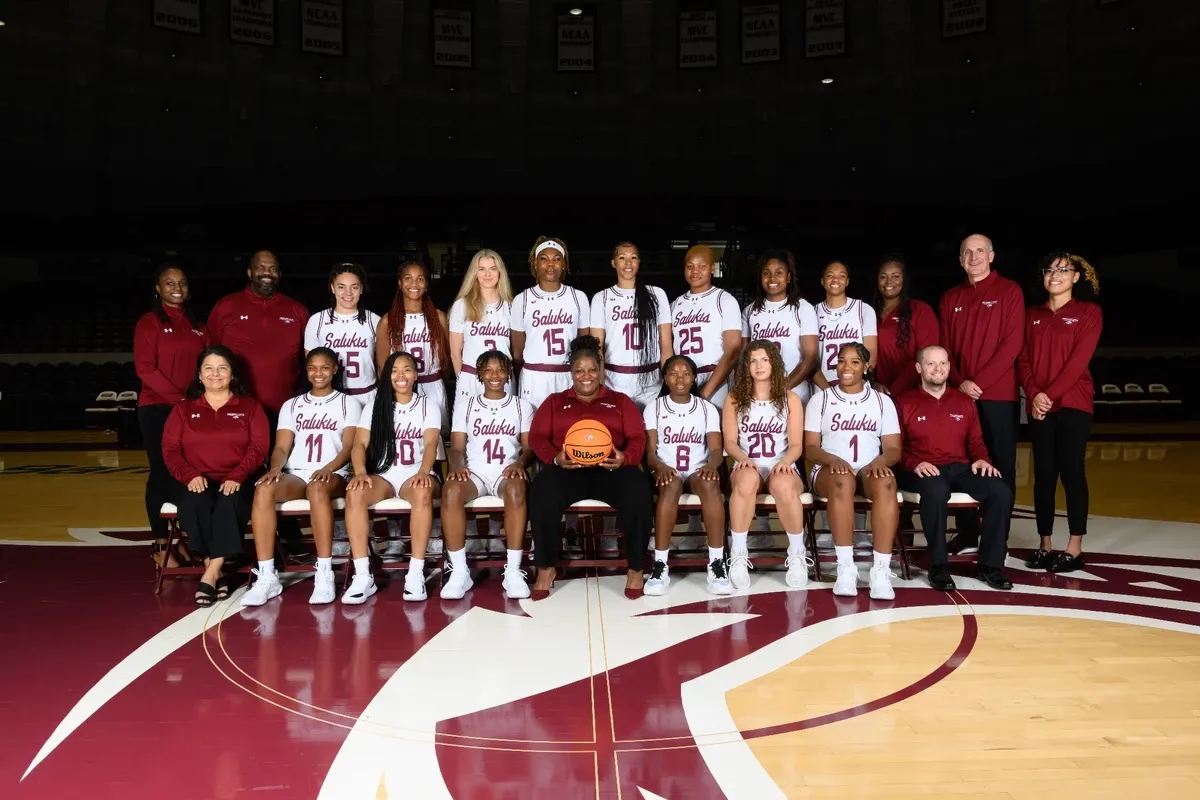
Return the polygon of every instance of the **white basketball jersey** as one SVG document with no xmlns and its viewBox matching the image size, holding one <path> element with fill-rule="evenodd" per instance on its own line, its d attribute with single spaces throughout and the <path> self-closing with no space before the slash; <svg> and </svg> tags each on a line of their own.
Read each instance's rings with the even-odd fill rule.
<svg viewBox="0 0 1200 800">
<path fill-rule="evenodd" d="M 745 412 L 739 413 L 737 418 L 739 447 L 753 460 L 761 466 L 772 465 L 781 458 L 789 446 L 788 434 L 789 408 L 785 401 L 782 414 L 773 402 L 754 400 Z"/>
<path fill-rule="evenodd" d="M 502 300 L 485 307 L 482 319 L 476 323 L 466 319 L 466 301 L 460 298 L 452 305 L 448 318 L 448 331 L 463 335 L 462 364 L 473 369 L 478 359 L 484 353 L 495 349 L 511 357 L 511 339 L 510 322 L 511 304 Z"/>
<path fill-rule="evenodd" d="M 361 407 L 357 399 L 336 391 L 327 396 L 318 398 L 306 393 L 287 401 L 279 411 L 277 430 L 291 430 L 295 437 L 293 447 L 285 466 L 287 471 L 313 471 L 332 461 L 342 449 L 344 430 L 358 425 Z"/>
<path fill-rule="evenodd" d="M 843 345 L 854 342 L 865 343 L 866 336 L 877 336 L 877 317 L 873 307 L 857 299 L 848 299 L 845 305 L 837 309 L 831 309 L 823 302 L 814 307 L 818 326 L 819 348 L 818 358 L 820 370 L 831 385 L 837 383 L 836 368 L 839 351 Z"/>
<path fill-rule="evenodd" d="M 423 377 L 441 374 L 441 365 L 433 351 L 432 340 L 425 316 L 421 313 L 406 313 L 403 335 L 403 350 L 411 354 L 417 363 L 418 376 Z"/>
<path fill-rule="evenodd" d="M 805 415 L 805 430 L 821 433 L 821 449 L 844 460 L 857 472 L 881 454 L 881 436 L 901 433 L 894 404 L 890 398 L 873 390 L 867 383 L 858 395 L 846 395 L 836 385 L 816 393 L 809 401 Z"/>
<path fill-rule="evenodd" d="M 469 470 L 478 475 L 497 475 L 505 468 L 515 462 L 521 451 L 520 436 L 529 431 L 535 408 L 527 401 L 510 395 L 495 401 L 478 395 L 456 404 L 451 433 L 466 433 L 466 463 Z"/>
<path fill-rule="evenodd" d="M 512 330 L 526 332 L 526 341 L 523 356 L 524 361 L 529 364 L 560 365 L 568 363 L 570 342 L 579 335 L 579 330 L 590 327 L 590 308 L 586 297 L 582 291 L 563 285 L 557 293 L 549 294 L 535 286 L 520 293 L 514 300 L 511 321 Z"/>
<path fill-rule="evenodd" d="M 742 338 L 749 340 L 765 340 L 773 342 L 779 350 L 784 364 L 786 374 L 790 374 L 801 362 L 800 336 L 818 335 L 817 319 L 812 305 L 801 298 L 796 306 L 789 305 L 784 301 L 764 301 L 763 308 L 756 312 L 753 305 L 747 306 L 742 315 Z"/>
<path fill-rule="evenodd" d="M 408 404 L 393 403 L 393 424 L 396 443 L 396 455 L 392 466 L 416 466 L 421 463 L 424 453 L 424 434 L 427 429 L 441 429 L 442 423 L 440 405 L 417 393 Z M 372 408 L 364 405 L 358 426 L 370 431 L 372 423 Z M 367 465 L 370 469 L 376 465 Z"/>
<path fill-rule="evenodd" d="M 327 309 L 310 316 L 305 328 L 304 349 L 308 351 L 318 347 L 328 347 L 337 353 L 346 390 L 361 390 L 373 386 L 377 380 L 374 359 L 377 328 L 380 320 L 378 315 L 369 311 L 364 312 L 365 321 L 360 323 L 357 314 L 346 316 L 335 313 L 330 321 L 331 312 Z"/>
<path fill-rule="evenodd" d="M 716 365 L 724 355 L 723 338 L 724 331 L 741 331 L 740 309 L 734 297 L 723 289 L 712 287 L 707 292 L 696 294 L 688 292 L 675 299 L 671 306 L 671 320 L 675 354 L 690 356 L 699 369 L 710 368 Z M 707 377 L 698 376 L 698 382 L 702 383 Z"/>
<path fill-rule="evenodd" d="M 657 444 L 656 453 L 659 459 L 676 470 L 681 475 L 688 475 L 706 463 L 710 455 L 707 440 L 707 433 L 720 432 L 720 412 L 710 403 L 695 397 L 685 404 L 677 404 L 665 395 L 646 406 L 643 412 L 646 431 L 657 430 Z"/>
<path fill-rule="evenodd" d="M 627 367 L 639 367 L 646 363 L 653 364 L 657 370 L 660 359 L 658 349 L 657 326 L 670 324 L 670 307 L 665 293 L 661 288 L 652 286 L 646 287 L 657 300 L 657 316 L 655 322 L 655 341 L 648 344 L 642 340 L 636 312 L 634 290 L 613 286 L 595 295 L 592 300 L 590 314 L 592 327 L 603 327 L 605 334 L 605 364 Z M 652 356 L 646 353 L 648 347 Z"/>
</svg>

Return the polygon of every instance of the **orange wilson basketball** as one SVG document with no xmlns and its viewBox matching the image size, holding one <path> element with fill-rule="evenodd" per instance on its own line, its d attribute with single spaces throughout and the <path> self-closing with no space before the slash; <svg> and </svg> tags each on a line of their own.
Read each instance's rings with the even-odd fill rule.
<svg viewBox="0 0 1200 800">
<path fill-rule="evenodd" d="M 580 420 L 570 427 L 564 439 L 564 450 L 571 461 L 583 465 L 596 465 L 608 458 L 612 452 L 612 437 L 606 426 L 596 420 Z"/>
</svg>

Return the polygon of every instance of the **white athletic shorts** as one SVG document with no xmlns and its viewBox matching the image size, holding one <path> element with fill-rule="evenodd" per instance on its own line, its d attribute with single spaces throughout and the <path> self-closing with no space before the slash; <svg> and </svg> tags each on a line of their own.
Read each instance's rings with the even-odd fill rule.
<svg viewBox="0 0 1200 800">
<path fill-rule="evenodd" d="M 395 493 L 395 496 L 399 496 L 399 491 L 403 484 L 411 478 L 419 473 L 419 464 L 410 466 L 402 465 L 394 465 L 380 474 L 392 487 Z M 439 476 L 432 472 L 430 474 L 435 481 L 440 481 Z"/>
<path fill-rule="evenodd" d="M 630 397 L 641 412 L 660 395 L 662 385 L 658 377 L 656 368 L 653 380 L 643 383 L 641 374 L 616 372 L 608 368 L 605 373 L 605 384 L 608 389 L 622 393 Z"/>
<path fill-rule="evenodd" d="M 764 488 L 771 471 L 780 459 L 776 458 L 771 460 L 759 459 L 755 459 L 754 462 L 758 470 Z M 795 465 L 793 465 L 791 469 L 800 475 Z"/>
<path fill-rule="evenodd" d="M 503 478 L 503 471 L 493 472 L 478 472 L 473 470 L 469 472 L 469 477 L 474 484 L 478 492 L 478 497 L 499 497 L 499 485 Z"/>
<path fill-rule="evenodd" d="M 292 475 L 301 479 L 306 484 L 310 483 L 312 479 L 312 475 L 316 470 L 302 469 L 285 469 L 285 474 Z M 348 466 L 333 473 L 341 476 L 344 480 L 348 480 Z"/>
<path fill-rule="evenodd" d="M 572 386 L 572 378 L 569 371 L 553 372 L 538 371 L 533 369 L 524 368 L 520 376 L 520 396 L 530 402 L 536 410 L 543 403 L 549 395 L 566 390 Z"/>
<path fill-rule="evenodd" d="M 809 490 L 815 493 L 816 491 L 816 481 L 818 473 L 824 468 L 820 465 L 814 464 L 810 471 L 809 478 Z M 857 477 L 858 472 L 856 469 L 852 474 Z"/>
</svg>

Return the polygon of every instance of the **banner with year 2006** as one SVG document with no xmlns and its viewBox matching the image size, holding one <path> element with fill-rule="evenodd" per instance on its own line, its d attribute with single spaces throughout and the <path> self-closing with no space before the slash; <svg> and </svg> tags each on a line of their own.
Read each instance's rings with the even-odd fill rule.
<svg viewBox="0 0 1200 800">
<path fill-rule="evenodd" d="M 275 0 L 230 0 L 230 37 L 232 41 L 265 46 L 275 45 Z"/>
<path fill-rule="evenodd" d="M 557 71 L 595 71 L 595 33 L 594 18 L 586 13 L 577 16 L 566 14 L 558 16 Z"/>
<path fill-rule="evenodd" d="M 199 35 L 202 33 L 202 23 L 201 0 L 154 0 L 153 7 L 153 23 L 155 27 Z"/>
</svg>

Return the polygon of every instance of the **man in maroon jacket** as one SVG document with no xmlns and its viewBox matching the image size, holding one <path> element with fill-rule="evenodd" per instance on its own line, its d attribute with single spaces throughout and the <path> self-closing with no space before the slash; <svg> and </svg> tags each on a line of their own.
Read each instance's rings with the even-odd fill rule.
<svg viewBox="0 0 1200 800">
<path fill-rule="evenodd" d="M 918 351 L 916 369 L 921 378 L 921 386 L 900 396 L 896 401 L 903 439 L 903 450 L 896 474 L 897 482 L 902 491 L 919 493 L 922 526 L 930 554 L 929 580 L 934 589 L 952 592 L 956 587 L 947 569 L 946 520 L 948 503 L 952 492 L 964 492 L 979 502 L 982 510 L 983 528 L 978 560 L 978 577 L 994 588 L 1006 590 L 1013 586 L 1003 572 L 1009 523 L 1015 496 L 988 458 L 975 405 L 965 394 L 947 388 L 950 361 L 945 348 L 933 344 Z"/>
<path fill-rule="evenodd" d="M 951 385 L 975 402 L 984 441 L 992 462 L 1000 472 L 1002 478 L 1015 495 L 1016 449 L 1019 422 L 1019 393 L 1016 364 L 1023 342 L 1025 307 L 1024 297 L 1018 283 L 1001 276 L 991 268 L 995 255 L 991 240 L 979 233 L 965 238 L 960 247 L 960 262 L 967 280 L 943 294 L 939 310 L 941 343 L 949 352 Z M 975 514 L 961 512 L 957 517 L 959 534 L 950 546 L 951 553 L 973 552 L 980 538 Z"/>
</svg>

